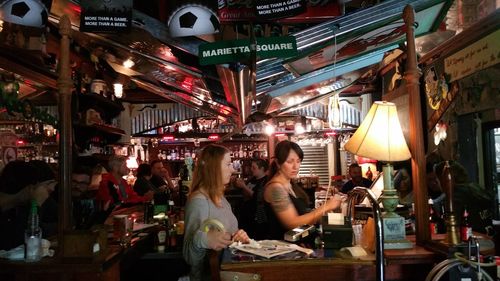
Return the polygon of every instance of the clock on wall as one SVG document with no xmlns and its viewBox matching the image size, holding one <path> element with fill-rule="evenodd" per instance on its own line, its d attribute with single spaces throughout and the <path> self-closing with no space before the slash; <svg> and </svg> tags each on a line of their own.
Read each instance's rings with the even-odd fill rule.
<svg viewBox="0 0 500 281">
<path fill-rule="evenodd" d="M 17 152 L 15 148 L 13 147 L 5 147 L 3 148 L 2 159 L 5 166 L 8 163 L 17 159 Z"/>
</svg>

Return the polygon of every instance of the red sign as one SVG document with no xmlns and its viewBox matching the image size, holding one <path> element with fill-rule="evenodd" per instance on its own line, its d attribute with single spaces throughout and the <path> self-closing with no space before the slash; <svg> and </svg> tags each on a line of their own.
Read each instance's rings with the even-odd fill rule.
<svg viewBox="0 0 500 281">
<path fill-rule="evenodd" d="M 308 0 L 305 12 L 292 17 L 285 18 L 278 20 L 274 20 L 271 22 L 277 22 L 285 24 L 290 23 L 302 23 L 323 21 L 327 19 L 331 19 L 342 15 L 342 11 L 341 7 L 336 0 L 321 1 L 314 1 Z M 262 21 L 262 17 L 257 19 L 255 14 L 256 10 L 255 6 L 251 0 L 219 0 L 218 13 L 219 19 L 221 23 L 239 22 L 258 21 Z"/>
</svg>

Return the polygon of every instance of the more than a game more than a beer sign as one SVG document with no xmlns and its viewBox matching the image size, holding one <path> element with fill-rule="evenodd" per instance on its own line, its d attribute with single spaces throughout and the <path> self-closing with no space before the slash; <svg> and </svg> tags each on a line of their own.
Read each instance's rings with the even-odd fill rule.
<svg viewBox="0 0 500 281">
<path fill-rule="evenodd" d="M 127 32 L 131 30 L 132 8 L 132 0 L 110 0 L 106 1 L 88 0 L 81 0 L 82 12 L 80 18 L 80 31 L 85 32 L 92 32 L 96 33 L 103 32 Z"/>
<path fill-rule="evenodd" d="M 294 16 L 299 14 L 305 12 L 306 8 L 306 1 L 302 0 L 256 0 L 256 14 L 259 18 L 270 19 L 277 19 L 281 18 Z"/>
<path fill-rule="evenodd" d="M 244 61 L 249 59 L 252 52 L 250 40 L 246 39 L 239 39 L 241 40 L 224 41 L 202 44 L 199 48 L 199 57 L 201 65 L 219 64 L 231 62 Z M 279 57 L 284 58 L 296 56 L 297 52 L 296 40 L 294 36 L 284 36 L 282 37 L 265 37 L 256 38 L 256 45 L 257 57 L 261 59 L 268 58 Z"/>
</svg>

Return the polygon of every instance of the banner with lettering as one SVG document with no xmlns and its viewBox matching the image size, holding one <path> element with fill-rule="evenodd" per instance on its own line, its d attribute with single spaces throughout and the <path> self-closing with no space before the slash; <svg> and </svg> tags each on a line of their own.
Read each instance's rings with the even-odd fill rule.
<svg viewBox="0 0 500 281">
<path fill-rule="evenodd" d="M 218 16 L 221 23 L 244 22 L 250 21 L 259 23 L 270 22 L 277 22 L 281 24 L 286 24 L 310 22 L 322 22 L 342 15 L 344 13 L 338 0 L 325 0 L 321 1 L 311 0 L 256 0 L 255 2 L 252 0 L 218 0 Z M 273 13 L 277 16 L 272 16 Z"/>
<path fill-rule="evenodd" d="M 108 33 L 113 32 L 126 32 L 130 31 L 131 25 L 133 0 L 81 0 L 81 6 L 82 10 L 80 18 L 80 31 L 85 32 L 101 33 L 102 32 Z"/>
<path fill-rule="evenodd" d="M 219 64 L 246 60 L 250 58 L 251 52 L 250 39 L 239 39 L 241 40 L 222 41 L 211 43 L 202 44 L 199 48 L 199 59 L 201 65 Z M 296 40 L 294 36 L 285 36 L 281 37 L 262 37 L 256 38 L 257 43 L 256 47 L 257 55 L 261 59 L 265 58 L 280 57 L 284 58 L 296 56 L 297 52 Z"/>
<path fill-rule="evenodd" d="M 500 62 L 500 30 L 497 30 L 463 49 L 448 57 L 444 61 L 446 74 L 450 77 L 449 82 L 454 81 L 496 64 Z"/>
<path fill-rule="evenodd" d="M 298 14 L 303 13 L 306 9 L 306 1 L 302 0 L 255 0 L 256 16 L 260 18 L 267 19 L 275 19 L 294 16 Z"/>
</svg>

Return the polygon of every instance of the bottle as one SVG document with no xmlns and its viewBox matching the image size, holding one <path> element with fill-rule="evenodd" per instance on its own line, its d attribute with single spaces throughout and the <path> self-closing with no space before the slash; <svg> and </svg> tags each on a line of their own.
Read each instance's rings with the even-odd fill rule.
<svg viewBox="0 0 500 281">
<path fill-rule="evenodd" d="M 165 218 L 166 217 L 162 217 L 159 221 L 159 225 L 158 230 L 155 241 L 156 247 L 158 253 L 164 253 L 166 248 L 167 248 L 167 243 L 168 227 L 167 229 L 168 219 L 166 223 Z"/>
<path fill-rule="evenodd" d="M 461 240 L 465 242 L 467 242 L 472 235 L 472 228 L 469 222 L 468 218 L 469 214 L 466 207 L 464 207 L 464 210 L 462 218 L 460 230 L 461 236 Z"/>
<path fill-rule="evenodd" d="M 365 175 L 367 176 L 365 177 L 371 181 L 373 180 L 373 174 L 370 168 L 370 166 L 368 166 L 368 169 Z"/>
<path fill-rule="evenodd" d="M 439 218 L 438 233 L 443 234 L 445 234 L 447 230 L 446 229 L 446 216 L 445 207 L 443 203 L 441 206 L 441 212 Z"/>
<path fill-rule="evenodd" d="M 25 262 L 34 262 L 39 261 L 42 257 L 42 231 L 39 225 L 38 207 L 36 202 L 34 199 L 31 203 L 31 210 L 28 219 L 27 227 L 25 231 Z"/>
<path fill-rule="evenodd" d="M 415 212 L 415 205 L 413 202 L 411 208 L 407 221 L 406 219 L 405 222 L 406 234 L 414 234 L 415 232 L 416 227 L 415 226 L 416 219 Z"/>
<path fill-rule="evenodd" d="M 153 219 L 154 207 L 153 202 L 149 201 L 144 203 L 144 217 L 143 219 L 145 224 L 149 224 L 152 223 Z"/>
<path fill-rule="evenodd" d="M 429 208 L 429 229 L 432 237 L 433 234 L 438 234 L 438 220 L 433 207 L 433 205 L 430 201 Z"/>
<path fill-rule="evenodd" d="M 243 158 L 243 147 L 240 143 L 238 157 L 241 158 Z"/>
<path fill-rule="evenodd" d="M 175 224 L 172 222 L 171 221 L 169 228 L 168 227 L 169 250 L 174 251 L 178 250 L 177 239 L 177 235 L 176 224 Z"/>
</svg>

